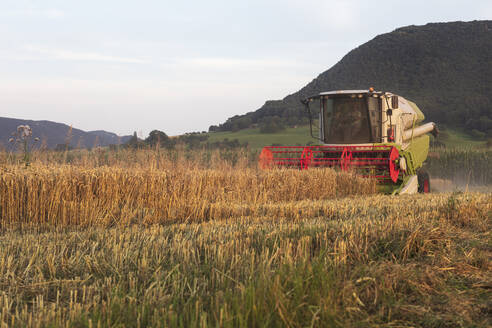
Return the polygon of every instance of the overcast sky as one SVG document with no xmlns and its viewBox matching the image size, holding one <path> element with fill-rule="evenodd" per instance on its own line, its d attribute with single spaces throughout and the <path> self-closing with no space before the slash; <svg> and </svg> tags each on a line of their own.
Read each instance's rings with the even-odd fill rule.
<svg viewBox="0 0 492 328">
<path fill-rule="evenodd" d="M 429 22 L 466 21 L 492 18 L 492 0 L 459 1 L 449 0 L 378 1 L 340 0 L 331 1 L 313 0 L 263 0 L 235 1 L 216 0 L 198 1 L 52 0 L 0 0 L 0 116 L 62 122 L 84 130 L 102 129 L 123 135 L 138 131 L 143 138 L 154 128 L 172 135 L 186 132 L 207 130 L 210 125 L 220 123 L 229 117 L 258 109 L 267 99 L 279 99 L 298 90 L 318 75 L 332 66 L 350 50 L 380 34 L 408 25 L 421 25 Z"/>
</svg>

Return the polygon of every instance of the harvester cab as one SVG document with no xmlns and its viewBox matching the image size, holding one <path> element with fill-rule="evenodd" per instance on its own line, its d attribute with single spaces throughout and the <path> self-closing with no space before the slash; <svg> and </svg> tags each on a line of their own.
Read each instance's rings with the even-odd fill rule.
<svg viewBox="0 0 492 328">
<path fill-rule="evenodd" d="M 400 96 L 387 92 L 370 90 L 347 90 L 323 92 L 307 98 L 302 101 L 309 117 L 312 137 L 318 140 L 320 144 L 312 146 L 265 146 L 260 154 L 259 165 L 264 169 L 276 166 L 304 169 L 319 167 L 331 167 L 346 171 L 352 171 L 363 176 L 375 178 L 378 182 L 379 189 L 383 192 L 397 194 L 407 194 L 419 192 L 429 192 L 430 187 L 429 176 L 422 168 L 423 164 L 427 157 L 429 148 L 429 132 L 437 136 L 438 130 L 434 123 L 422 124 L 424 116 L 416 104 Z M 318 135 L 313 135 L 313 111 L 317 111 L 317 118 L 319 130 Z"/>
</svg>

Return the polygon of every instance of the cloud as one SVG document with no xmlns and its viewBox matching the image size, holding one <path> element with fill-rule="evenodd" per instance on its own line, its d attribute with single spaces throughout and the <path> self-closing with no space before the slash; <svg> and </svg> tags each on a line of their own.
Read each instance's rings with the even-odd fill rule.
<svg viewBox="0 0 492 328">
<path fill-rule="evenodd" d="M 188 66 L 202 68 L 220 69 L 247 68 L 247 69 L 254 68 L 269 68 L 296 67 L 305 66 L 305 64 L 297 61 L 274 58 L 260 59 L 250 59 L 226 57 L 199 57 L 195 58 L 186 58 L 178 60 L 178 64 L 185 66 Z"/>
<path fill-rule="evenodd" d="M 116 56 L 107 55 L 93 52 L 77 52 L 69 50 L 59 49 L 53 49 L 29 45 L 25 47 L 28 51 L 43 55 L 47 57 L 47 59 L 54 59 L 70 61 L 81 61 L 102 62 L 123 63 L 138 64 L 142 64 L 147 62 L 141 59 L 135 58 Z"/>
<path fill-rule="evenodd" d="M 65 16 L 65 12 L 59 9 L 52 8 L 50 9 L 27 8 L 26 8 L 25 9 L 5 11 L 1 12 L 0 16 L 9 17 L 21 16 L 36 17 L 43 17 L 53 19 L 61 18 Z"/>
<path fill-rule="evenodd" d="M 282 5 L 287 1 L 289 8 L 295 8 L 296 12 L 301 13 L 305 17 L 309 17 L 310 21 L 309 23 L 324 27 L 334 31 L 352 29 L 356 27 L 359 20 L 361 19 L 362 1 L 352 0 L 332 0 L 328 1 L 324 0 L 307 0 L 303 1 L 293 0 L 282 0 Z"/>
</svg>

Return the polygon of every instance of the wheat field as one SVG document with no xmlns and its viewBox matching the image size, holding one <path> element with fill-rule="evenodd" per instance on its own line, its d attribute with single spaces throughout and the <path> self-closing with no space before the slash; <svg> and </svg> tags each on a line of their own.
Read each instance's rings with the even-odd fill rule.
<svg viewBox="0 0 492 328">
<path fill-rule="evenodd" d="M 295 170 L 283 170 L 261 171 L 249 168 L 239 169 L 202 169 L 177 167 L 173 169 L 126 169 L 107 167 L 89 169 L 66 166 L 33 166 L 27 169 L 10 167 L 4 169 L 0 179 L 0 203 L 1 225 L 7 227 L 48 225 L 57 227 L 90 226 L 127 226 L 134 223 L 142 225 L 227 219 L 232 217 L 257 216 L 265 214 L 299 217 L 301 213 L 296 202 L 306 200 L 328 199 L 341 196 L 370 194 L 375 192 L 375 183 L 349 174 L 339 174 L 330 169 L 303 172 Z"/>
<path fill-rule="evenodd" d="M 492 193 L 443 193 L 394 197 L 375 194 L 375 182 L 329 169 L 301 171 L 293 170 L 259 171 L 247 153 L 166 153 L 159 149 L 118 153 L 36 153 L 27 169 L 5 154 L 0 155 L 0 326 L 5 327 L 364 327 L 483 327 L 491 325 Z"/>
</svg>

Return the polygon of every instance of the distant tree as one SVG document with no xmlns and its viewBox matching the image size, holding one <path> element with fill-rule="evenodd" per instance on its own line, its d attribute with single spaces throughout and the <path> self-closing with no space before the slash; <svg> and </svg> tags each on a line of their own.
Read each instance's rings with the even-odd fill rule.
<svg viewBox="0 0 492 328">
<path fill-rule="evenodd" d="M 185 145 L 189 148 L 198 148 L 202 146 L 204 146 L 204 142 L 208 139 L 208 135 L 205 135 L 198 132 L 195 132 L 191 133 L 187 133 L 178 137 L 175 138 L 176 143 L 181 143 Z"/>
<path fill-rule="evenodd" d="M 169 138 L 164 132 L 158 130 L 154 130 L 150 132 L 148 137 L 145 139 L 145 143 L 149 145 L 154 146 L 157 144 L 161 144 L 159 145 L 166 143 Z"/>
<path fill-rule="evenodd" d="M 281 119 L 277 117 L 271 117 L 266 120 L 266 122 L 260 125 L 260 133 L 274 133 L 279 132 L 285 129 L 285 127 L 283 124 Z"/>
<path fill-rule="evenodd" d="M 250 127 L 252 123 L 252 119 L 250 117 L 244 116 L 245 117 L 240 117 L 236 119 L 236 120 L 233 124 L 233 132 L 235 127 L 238 130 L 245 129 Z"/>
<path fill-rule="evenodd" d="M 156 146 L 169 148 L 173 148 L 175 145 L 175 141 L 168 137 L 164 132 L 157 130 L 153 130 L 145 140 L 145 144 L 151 146 Z"/>
<path fill-rule="evenodd" d="M 138 132 L 134 132 L 132 136 L 127 142 L 125 145 L 130 148 L 140 148 L 144 146 L 143 142 L 138 138 L 137 133 Z"/>
</svg>

